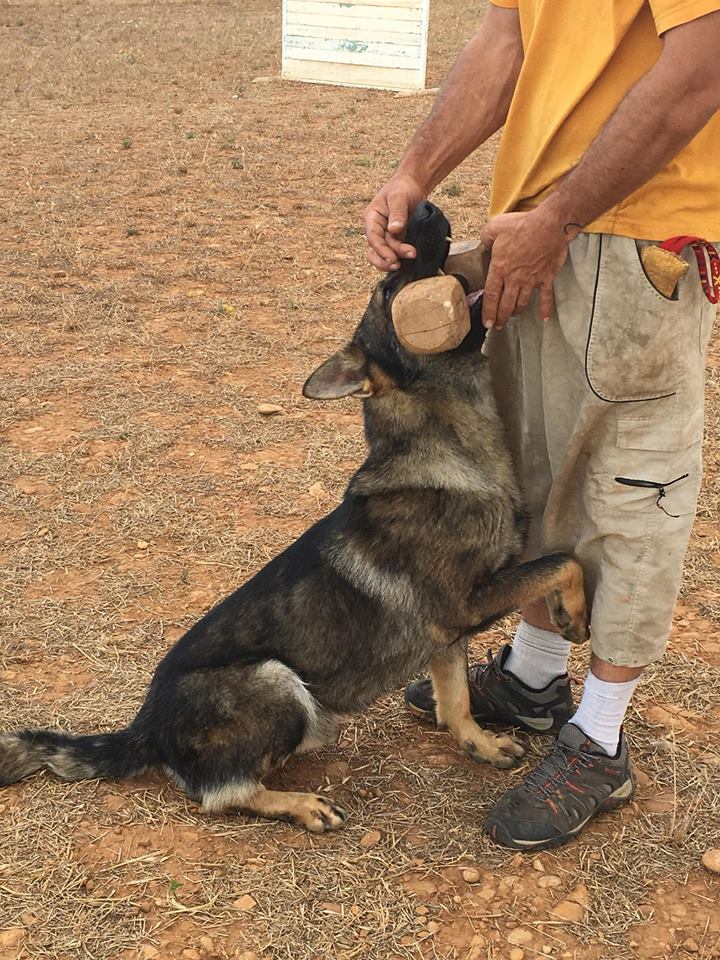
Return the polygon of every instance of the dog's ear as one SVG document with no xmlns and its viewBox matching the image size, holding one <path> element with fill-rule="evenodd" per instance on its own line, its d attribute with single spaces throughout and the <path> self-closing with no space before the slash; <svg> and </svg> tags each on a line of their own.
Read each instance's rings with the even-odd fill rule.
<svg viewBox="0 0 720 960">
<path fill-rule="evenodd" d="M 368 375 L 368 362 L 363 350 L 357 343 L 349 343 L 317 368 L 304 384 L 302 392 L 305 397 L 312 399 L 334 399 L 352 396 L 363 398 L 372 396 L 372 388 Z"/>
</svg>

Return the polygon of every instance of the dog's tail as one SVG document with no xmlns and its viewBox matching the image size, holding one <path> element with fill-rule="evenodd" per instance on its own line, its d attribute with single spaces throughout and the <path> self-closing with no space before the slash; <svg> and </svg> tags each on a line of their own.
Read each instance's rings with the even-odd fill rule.
<svg viewBox="0 0 720 960">
<path fill-rule="evenodd" d="M 0 786 L 10 785 L 44 767 L 63 779 L 72 780 L 110 777 L 121 778 L 139 773 L 153 764 L 150 746 L 139 728 L 134 724 L 127 728 L 116 732 L 82 736 L 76 736 L 48 730 L 25 730 L 12 733 L 0 733 Z"/>
</svg>

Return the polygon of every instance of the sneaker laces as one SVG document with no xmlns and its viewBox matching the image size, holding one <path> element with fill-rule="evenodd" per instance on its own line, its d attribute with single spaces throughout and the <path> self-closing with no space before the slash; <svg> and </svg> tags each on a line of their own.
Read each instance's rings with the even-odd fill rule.
<svg viewBox="0 0 720 960">
<path fill-rule="evenodd" d="M 486 653 L 487 663 L 479 663 L 469 671 L 470 675 L 470 682 L 478 691 L 482 691 L 488 681 L 490 676 L 493 671 L 501 671 L 498 665 L 491 649 L 488 649 Z"/>
<path fill-rule="evenodd" d="M 525 779 L 522 786 L 530 795 L 547 800 L 555 793 L 561 784 L 569 786 L 573 791 L 581 792 L 572 781 L 572 773 L 578 774 L 584 769 L 591 769 L 594 765 L 594 758 L 556 741 L 555 747 L 535 769 Z"/>
</svg>

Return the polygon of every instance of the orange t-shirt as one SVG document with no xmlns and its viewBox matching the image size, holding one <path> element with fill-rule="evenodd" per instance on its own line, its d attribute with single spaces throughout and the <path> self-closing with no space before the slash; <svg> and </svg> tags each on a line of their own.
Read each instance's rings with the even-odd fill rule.
<svg viewBox="0 0 720 960">
<path fill-rule="evenodd" d="M 626 93 L 656 62 L 662 49 L 660 33 L 720 9 L 720 0 L 490 0 L 496 6 L 519 9 L 524 61 L 501 140 L 494 173 L 491 214 L 528 209 L 539 204 L 581 157 Z M 685 148 L 648 182 L 587 226 L 586 230 L 657 240 L 680 234 L 698 235 L 711 240 L 720 239 L 720 113 L 716 114 Z"/>
</svg>

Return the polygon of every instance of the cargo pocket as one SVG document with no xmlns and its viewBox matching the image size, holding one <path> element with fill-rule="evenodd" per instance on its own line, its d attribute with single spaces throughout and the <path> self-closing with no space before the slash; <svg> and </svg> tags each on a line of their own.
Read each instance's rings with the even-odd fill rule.
<svg viewBox="0 0 720 960">
<path fill-rule="evenodd" d="M 637 524 L 636 532 L 644 531 L 646 522 L 652 526 L 663 525 L 673 519 L 694 514 L 701 481 L 701 455 L 703 431 L 703 409 L 697 409 L 684 416 L 677 413 L 662 416 L 656 407 L 655 416 L 646 418 L 633 414 L 618 417 L 616 444 L 599 451 L 588 472 L 587 508 L 591 514 L 624 516 L 628 524 L 627 533 Z"/>
<path fill-rule="evenodd" d="M 683 417 L 676 415 L 652 420 L 633 416 L 620 417 L 618 421 L 617 447 L 616 456 L 627 462 L 614 478 L 615 486 L 619 485 L 634 491 L 641 497 L 644 491 L 656 509 L 672 520 L 694 515 L 701 482 L 701 455 L 704 419 L 704 410 L 698 409 Z"/>
<path fill-rule="evenodd" d="M 683 322 L 687 309 L 682 296 L 671 300 L 658 292 L 648 279 L 640 261 L 638 245 L 631 238 L 600 236 L 596 280 L 585 357 L 585 369 L 588 382 L 595 395 L 608 402 L 624 402 L 654 400 L 670 396 L 676 392 L 681 376 L 680 350 Z"/>
<path fill-rule="evenodd" d="M 674 606 L 682 575 L 683 560 L 693 522 L 701 480 L 702 410 L 692 410 L 682 416 L 674 399 L 646 407 L 618 409 L 616 442 L 609 441 L 592 455 L 583 492 L 588 531 L 586 550 L 591 551 L 597 574 L 591 620 L 594 653 L 607 661 L 630 666 L 645 665 L 661 657 L 670 632 Z M 643 410 L 652 411 L 653 416 L 642 417 Z"/>
</svg>

